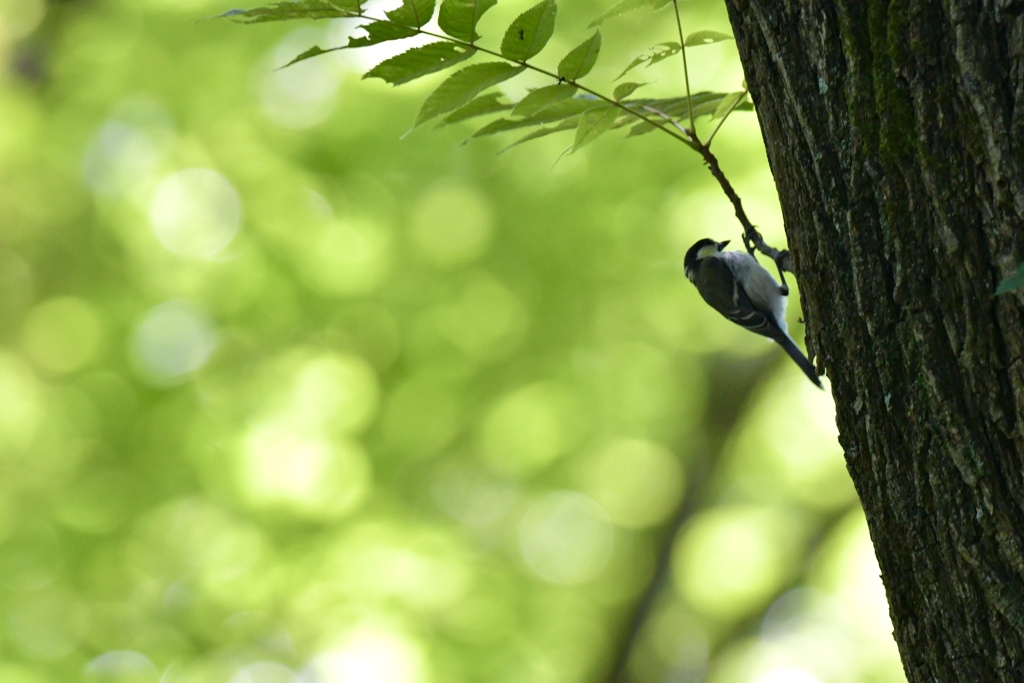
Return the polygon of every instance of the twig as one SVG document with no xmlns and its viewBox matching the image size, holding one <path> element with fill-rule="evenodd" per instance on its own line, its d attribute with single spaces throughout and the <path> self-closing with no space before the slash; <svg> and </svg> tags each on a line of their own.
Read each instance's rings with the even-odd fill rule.
<svg viewBox="0 0 1024 683">
<path fill-rule="evenodd" d="M 778 269 L 782 284 L 782 293 L 787 295 L 789 290 L 785 280 L 784 272 L 794 272 L 791 252 L 787 250 L 778 250 L 765 243 L 762 235 L 750 221 L 742 206 L 742 201 L 721 169 L 717 158 L 710 149 L 708 143 L 697 140 L 691 131 L 682 127 L 669 116 L 653 107 L 645 106 L 644 109 L 661 117 L 671 123 L 692 142 L 691 146 L 700 153 L 709 170 L 733 205 L 737 218 L 743 228 L 743 240 L 748 253 L 754 256 L 755 250 L 772 259 Z"/>
</svg>

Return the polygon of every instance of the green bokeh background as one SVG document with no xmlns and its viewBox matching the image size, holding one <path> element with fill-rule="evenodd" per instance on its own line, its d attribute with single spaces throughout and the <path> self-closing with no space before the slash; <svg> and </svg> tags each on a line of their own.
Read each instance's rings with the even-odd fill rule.
<svg viewBox="0 0 1024 683">
<path fill-rule="evenodd" d="M 602 681 L 629 641 L 638 605 L 649 605 L 630 652 L 630 681 L 793 683 L 903 681 L 868 535 L 837 444 L 830 396 L 814 389 L 777 349 L 730 325 L 705 308 L 682 274 L 681 255 L 700 236 L 739 239 L 731 207 L 693 153 L 659 133 L 623 142 L 614 134 L 559 160 L 572 136 L 548 138 L 498 154 L 511 139 L 462 143 L 473 127 L 408 130 L 422 99 L 442 75 L 395 89 L 359 76 L 395 47 L 334 54 L 275 71 L 311 44 L 340 45 L 353 27 L 342 22 L 252 26 L 194 20 L 231 8 L 210 0 L 0 0 L 0 496 L 0 682 L 416 683 Z M 750 113 L 734 115 L 716 139 L 715 149 L 751 216 L 772 243 L 783 244 L 780 215 L 756 122 Z M 675 36 L 670 13 L 628 16 L 607 24 L 602 58 L 588 81 L 603 89 L 644 48 Z M 693 89 L 736 90 L 743 79 L 732 43 L 723 43 L 690 52 Z M 550 66 L 587 35 L 585 24 L 612 3 L 580 0 L 561 6 L 556 37 L 536 61 Z M 640 73 L 651 96 L 680 94 L 680 66 L 673 60 Z M 716 2 L 686 2 L 688 26 L 729 31 L 723 7 Z M 480 31 L 491 42 L 526 4 L 507 2 L 486 15 Z M 545 81 L 528 76 L 506 85 L 512 98 Z"/>
</svg>

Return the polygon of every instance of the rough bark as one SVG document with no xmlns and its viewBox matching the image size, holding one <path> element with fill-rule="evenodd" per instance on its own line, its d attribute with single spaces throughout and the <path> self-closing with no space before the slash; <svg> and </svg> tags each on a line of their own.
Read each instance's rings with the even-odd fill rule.
<svg viewBox="0 0 1024 683">
<path fill-rule="evenodd" d="M 924 0 L 893 2 L 854 0 L 726 0 L 777 184 L 802 293 L 809 343 L 831 380 L 848 468 L 863 503 L 890 604 L 894 633 L 909 681 L 1023 681 L 1024 670 L 1024 295 L 991 295 L 1024 257 L 1024 3 L 1017 0 Z"/>
</svg>

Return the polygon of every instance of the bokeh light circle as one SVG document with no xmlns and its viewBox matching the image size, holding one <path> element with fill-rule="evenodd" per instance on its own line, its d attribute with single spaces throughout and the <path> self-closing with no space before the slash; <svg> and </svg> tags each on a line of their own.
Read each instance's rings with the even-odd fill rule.
<svg viewBox="0 0 1024 683">
<path fill-rule="evenodd" d="M 193 168 L 177 172 L 164 179 L 157 188 L 150 205 L 150 218 L 154 232 L 162 245 L 172 253 L 188 258 L 207 259 L 216 256 L 230 243 L 239 229 L 242 213 L 240 199 L 234 187 L 223 175 L 211 169 Z"/>
</svg>

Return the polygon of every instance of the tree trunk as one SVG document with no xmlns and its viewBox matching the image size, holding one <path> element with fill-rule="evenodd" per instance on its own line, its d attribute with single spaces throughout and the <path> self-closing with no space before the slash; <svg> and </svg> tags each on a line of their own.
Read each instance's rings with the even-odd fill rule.
<svg viewBox="0 0 1024 683">
<path fill-rule="evenodd" d="M 800 284 L 809 345 L 831 378 L 847 465 L 865 509 L 888 597 L 895 635 L 909 682 L 1024 680 L 1024 294 L 992 295 L 1000 281 L 1024 258 L 1024 6 L 1020 0 L 726 0 L 777 184 Z"/>
</svg>

